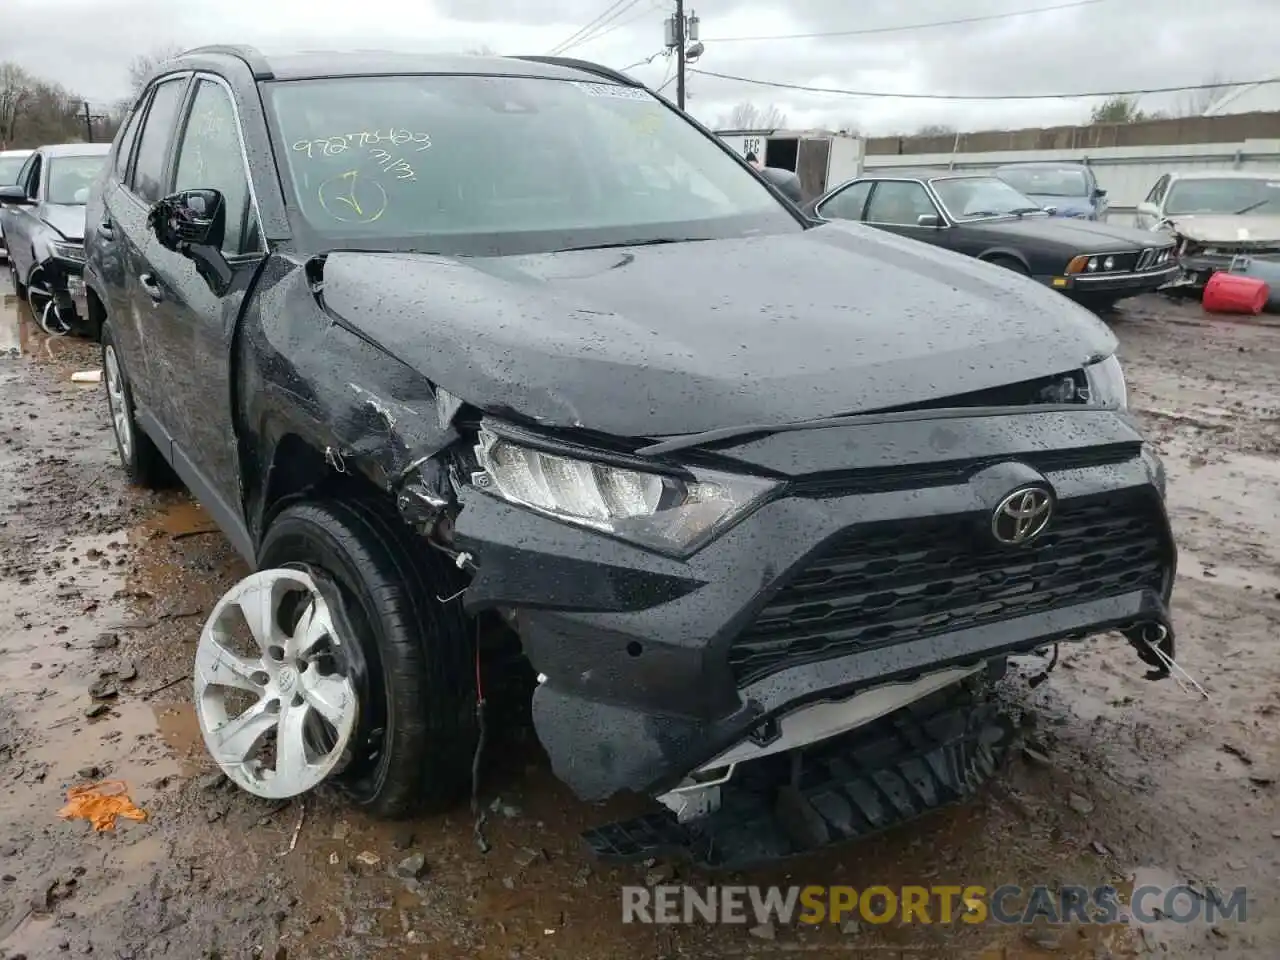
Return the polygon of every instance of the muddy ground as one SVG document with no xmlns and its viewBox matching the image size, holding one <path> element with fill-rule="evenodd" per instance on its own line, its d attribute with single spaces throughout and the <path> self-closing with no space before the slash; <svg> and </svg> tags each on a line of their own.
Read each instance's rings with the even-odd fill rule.
<svg viewBox="0 0 1280 960">
<path fill-rule="evenodd" d="M 578 803 L 554 780 L 527 734 L 508 733 L 489 781 L 491 853 L 476 850 L 468 812 L 396 826 L 367 822 L 330 793 L 278 806 L 235 792 L 213 774 L 190 709 L 190 665 L 198 630 L 217 597 L 244 569 L 204 513 L 179 491 L 148 495 L 126 487 L 115 458 L 100 386 L 72 383 L 72 372 L 99 366 L 94 345 L 40 336 L 5 290 L 0 320 L 0 730 L 0 957 L 241 958 L 573 957 L 583 960 L 852 952 L 913 945 L 939 956 L 1276 956 L 1280 951 L 1280 649 L 1280 325 L 1210 321 L 1195 307 L 1147 297 L 1110 319 L 1123 344 L 1133 403 L 1169 465 L 1171 513 L 1182 552 L 1175 606 L 1181 662 L 1210 694 L 1206 702 L 1166 681 L 1147 682 L 1129 649 L 1113 638 L 1067 651 L 1049 682 L 1034 690 L 1015 678 L 1011 693 L 1034 711 L 1034 751 L 1016 756 L 979 798 L 865 843 L 725 882 L 887 884 L 1144 883 L 1248 886 L 1247 922 L 1035 931 L 989 926 L 861 926 L 818 930 L 623 926 L 618 887 L 651 879 L 643 866 L 613 869 L 587 860 L 576 834 L 612 811 Z M 122 779 L 150 819 L 95 835 L 85 822 L 58 819 L 68 786 L 103 777 Z M 420 882 L 395 876 L 396 865 L 415 852 L 426 856 Z"/>
</svg>

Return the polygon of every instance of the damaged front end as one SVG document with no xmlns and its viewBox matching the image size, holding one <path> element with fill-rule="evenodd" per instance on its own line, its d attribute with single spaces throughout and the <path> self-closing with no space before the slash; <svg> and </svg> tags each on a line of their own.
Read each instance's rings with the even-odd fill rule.
<svg viewBox="0 0 1280 960">
<path fill-rule="evenodd" d="M 55 336 L 64 336 L 78 329 L 88 316 L 86 288 L 84 282 L 85 251 L 82 241 L 56 240 L 49 243 L 47 256 L 32 268 L 27 282 L 29 301 L 33 315 L 47 334 Z"/>
<path fill-rule="evenodd" d="M 1280 238 L 1241 239 L 1237 233 L 1249 234 L 1248 230 L 1207 230 L 1189 222 L 1180 224 L 1173 221 L 1169 226 L 1175 237 L 1175 249 L 1181 273 L 1168 287 L 1201 290 L 1216 272 L 1247 272 L 1250 264 L 1259 264 L 1270 276 L 1280 269 Z"/>
<path fill-rule="evenodd" d="M 1163 508 L 1164 469 L 1124 419 L 1109 413 L 1079 414 L 1096 434 L 1097 446 L 1070 451 L 1024 449 L 992 464 L 998 435 L 960 460 L 934 453 L 929 464 L 867 464 L 865 469 L 786 478 L 770 467 L 796 456 L 795 434 L 750 441 L 752 467 L 702 455 L 651 460 L 578 432 L 548 431 L 486 415 L 439 391 L 438 412 L 459 438 L 444 454 L 415 465 L 398 493 L 401 514 L 472 576 L 460 599 L 471 614 L 497 610 L 516 632 L 537 678 L 532 719 L 557 775 L 586 801 L 625 791 L 645 793 L 665 806 L 662 812 L 593 830 L 585 838 L 599 855 L 627 860 L 674 854 L 716 867 L 743 866 L 875 832 L 973 792 L 997 767 L 1014 734 L 1008 716 L 982 693 L 1013 657 L 1112 631 L 1125 635 L 1154 679 L 1169 675 L 1174 653 L 1168 606 L 1177 556 Z M 993 518 L 1012 491 L 1045 491 L 1053 517 L 1040 539 L 1012 548 L 992 540 Z M 821 445 L 808 433 L 810 458 L 817 468 L 837 450 L 922 449 L 926 421 L 858 428 Z M 1066 428 L 1065 415 L 1027 411 L 1045 438 Z"/>
</svg>

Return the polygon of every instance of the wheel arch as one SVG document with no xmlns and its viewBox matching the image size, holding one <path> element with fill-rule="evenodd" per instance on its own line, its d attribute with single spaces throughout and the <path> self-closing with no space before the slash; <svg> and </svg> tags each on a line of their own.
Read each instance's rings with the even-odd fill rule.
<svg viewBox="0 0 1280 960">
<path fill-rule="evenodd" d="M 1016 249 L 1007 247 L 995 247 L 987 250 L 978 255 L 977 259 L 989 263 L 1000 259 L 1012 260 L 1020 264 L 1027 273 L 1031 273 L 1030 264 L 1025 255 Z"/>
</svg>

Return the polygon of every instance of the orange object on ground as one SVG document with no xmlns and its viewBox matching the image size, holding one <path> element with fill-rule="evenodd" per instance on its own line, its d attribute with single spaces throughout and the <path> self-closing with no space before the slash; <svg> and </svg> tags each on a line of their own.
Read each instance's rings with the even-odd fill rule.
<svg viewBox="0 0 1280 960">
<path fill-rule="evenodd" d="M 148 820 L 148 813 L 136 806 L 129 797 L 127 784 L 119 780 L 102 782 L 70 788 L 67 795 L 68 803 L 58 814 L 63 819 L 83 818 L 90 821 L 95 831 L 101 832 L 114 829 L 116 818 L 121 817 L 141 822 Z"/>
<path fill-rule="evenodd" d="M 1212 275 L 1205 287 L 1202 300 L 1204 308 L 1209 312 L 1254 315 L 1260 314 L 1267 303 L 1270 293 L 1268 283 L 1255 277 L 1232 274 L 1220 271 Z"/>
</svg>

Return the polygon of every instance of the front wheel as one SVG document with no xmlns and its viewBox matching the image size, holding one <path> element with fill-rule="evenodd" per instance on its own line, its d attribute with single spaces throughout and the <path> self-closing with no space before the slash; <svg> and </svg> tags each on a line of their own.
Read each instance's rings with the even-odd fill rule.
<svg viewBox="0 0 1280 960">
<path fill-rule="evenodd" d="M 314 571 L 318 582 L 332 584 L 330 602 L 341 674 L 350 679 L 358 701 L 358 718 L 336 780 L 355 802 L 376 816 L 392 819 L 449 807 L 468 793 L 477 735 L 473 629 L 458 603 L 437 600 L 456 592 L 459 572 L 414 535 L 394 511 L 376 500 L 324 500 L 296 503 L 284 509 L 269 525 L 259 550 L 258 569 L 302 569 Z M 286 621 L 297 615 L 283 610 L 279 614 Z"/>
</svg>

